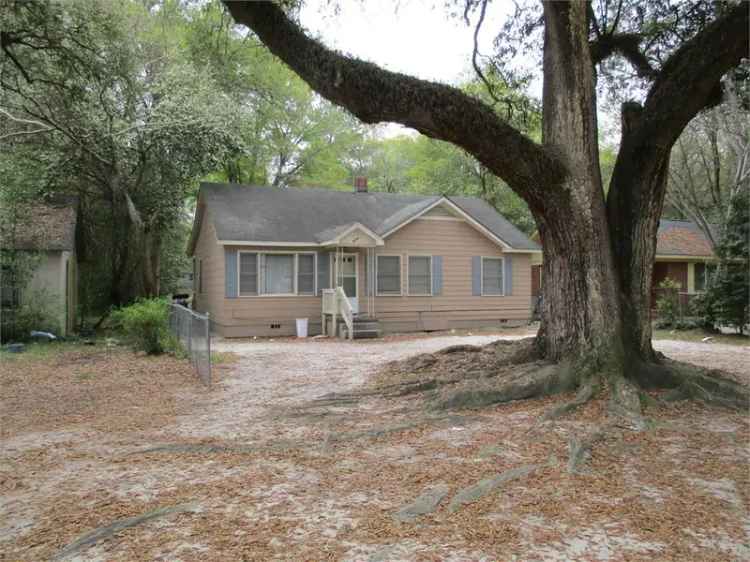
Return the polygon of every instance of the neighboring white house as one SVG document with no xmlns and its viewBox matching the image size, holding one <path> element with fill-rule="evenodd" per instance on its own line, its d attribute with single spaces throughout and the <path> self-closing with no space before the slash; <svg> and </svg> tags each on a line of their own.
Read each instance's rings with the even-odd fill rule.
<svg viewBox="0 0 750 562">
<path fill-rule="evenodd" d="M 58 335 L 68 335 L 74 330 L 77 306 L 78 272 L 75 248 L 78 200 L 74 197 L 58 197 L 28 207 L 24 212 L 12 240 L 7 240 L 3 249 L 27 252 L 33 256 L 34 269 L 30 281 L 23 287 L 16 287 L 11 284 L 12 276 L 5 270 L 0 278 L 0 305 L 5 313 L 16 307 L 27 305 L 29 300 L 43 294 L 49 299 L 44 303 L 56 320 Z"/>
</svg>

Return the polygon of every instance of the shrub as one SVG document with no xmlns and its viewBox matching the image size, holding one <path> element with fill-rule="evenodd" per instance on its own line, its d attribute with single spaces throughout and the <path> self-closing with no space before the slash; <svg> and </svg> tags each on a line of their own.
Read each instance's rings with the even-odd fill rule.
<svg viewBox="0 0 750 562">
<path fill-rule="evenodd" d="M 679 285 L 671 279 L 667 277 L 659 286 L 659 295 L 657 299 L 656 304 L 658 322 L 661 327 L 670 327 L 674 325 L 678 317 L 679 311 Z"/>
<path fill-rule="evenodd" d="M 169 330 L 168 322 L 169 306 L 167 299 L 140 299 L 133 304 L 115 311 L 113 315 L 113 321 L 118 324 L 124 335 L 131 345 L 136 349 L 151 354 L 159 354 L 170 349 L 174 345 Z"/>
<path fill-rule="evenodd" d="M 690 302 L 690 313 L 696 320 L 697 325 L 704 330 L 709 331 L 715 331 L 716 321 L 714 297 L 713 291 L 702 293 L 695 296 Z"/>
</svg>

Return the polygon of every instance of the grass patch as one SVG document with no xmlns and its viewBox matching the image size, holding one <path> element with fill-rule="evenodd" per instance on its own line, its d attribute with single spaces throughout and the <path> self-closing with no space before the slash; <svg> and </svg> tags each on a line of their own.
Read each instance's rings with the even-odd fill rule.
<svg viewBox="0 0 750 562">
<path fill-rule="evenodd" d="M 699 329 L 685 330 L 663 329 L 655 329 L 653 332 L 653 339 L 658 340 L 673 340 L 695 342 L 701 342 L 705 337 L 710 337 L 712 343 L 718 343 L 745 346 L 750 345 L 750 337 L 746 335 L 713 333 Z"/>
<path fill-rule="evenodd" d="M 74 341 L 69 342 L 57 341 L 51 342 L 34 342 L 25 344 L 24 351 L 20 353 L 7 352 L 4 348 L 0 348 L 0 363 L 7 362 L 13 362 L 26 359 L 43 360 L 62 353 L 79 349 L 84 345 L 80 342 Z"/>
<path fill-rule="evenodd" d="M 240 356 L 235 353 L 231 352 L 217 352 L 215 351 L 211 353 L 211 363 L 215 365 L 226 364 L 231 364 L 237 362 Z"/>
</svg>

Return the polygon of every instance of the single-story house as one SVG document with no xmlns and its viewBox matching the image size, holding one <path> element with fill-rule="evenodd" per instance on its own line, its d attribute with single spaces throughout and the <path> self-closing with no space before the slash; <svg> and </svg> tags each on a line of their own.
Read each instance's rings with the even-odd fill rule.
<svg viewBox="0 0 750 562">
<path fill-rule="evenodd" d="M 18 285 L 8 265 L 4 266 L 0 278 L 0 306 L 4 314 L 12 314 L 14 310 L 27 306 L 43 307 L 48 315 L 50 324 L 38 328 L 55 330 L 56 335 L 68 335 L 74 331 L 76 323 L 78 284 L 78 272 L 76 254 L 76 234 L 78 199 L 72 196 L 58 196 L 23 208 L 13 232 L 4 231 L 3 249 L 19 251 L 29 258 L 28 262 L 32 269 L 28 282 L 22 287 Z"/>
<path fill-rule="evenodd" d="M 704 291 L 706 286 L 707 266 L 718 261 L 711 241 L 699 227 L 691 221 L 667 220 L 661 219 L 657 235 L 657 245 L 652 284 L 652 303 L 655 304 L 659 285 L 666 279 L 670 278 L 678 284 L 681 305 L 686 305 L 692 297 Z"/>
<path fill-rule="evenodd" d="M 652 302 L 655 303 L 659 285 L 668 277 L 679 285 L 680 300 L 684 306 L 691 297 L 705 290 L 707 265 L 717 261 L 711 241 L 693 221 L 670 220 L 662 219 L 659 224 L 657 235 L 657 244 L 652 284 Z M 532 260 L 532 294 L 536 297 L 541 293 L 542 275 L 541 254 L 535 254 Z M 538 241 L 538 234 L 531 237 Z"/>
<path fill-rule="evenodd" d="M 337 320 L 347 335 L 374 335 L 379 333 L 483 327 L 526 323 L 530 317 L 530 258 L 541 249 L 488 204 L 478 198 L 367 192 L 366 178 L 358 178 L 354 192 L 315 188 L 273 188 L 231 184 L 201 184 L 188 252 L 194 261 L 194 309 L 210 313 L 213 331 L 228 337 L 294 335 L 296 318 L 308 318 L 310 333 L 334 333 Z"/>
</svg>

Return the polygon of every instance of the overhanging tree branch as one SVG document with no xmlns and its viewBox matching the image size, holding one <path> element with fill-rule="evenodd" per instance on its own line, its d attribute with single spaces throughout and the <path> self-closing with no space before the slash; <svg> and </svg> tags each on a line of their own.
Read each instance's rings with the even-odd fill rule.
<svg viewBox="0 0 750 562">
<path fill-rule="evenodd" d="M 269 49 L 289 66 L 315 90 L 330 101 L 347 109 L 365 123 L 395 122 L 411 127 L 430 137 L 450 142 L 463 148 L 490 169 L 530 204 L 540 205 L 545 190 L 568 175 L 564 166 L 544 149 L 504 121 L 487 105 L 455 88 L 384 70 L 373 64 L 339 54 L 306 35 L 278 6 L 271 2 L 227 1 L 226 6 L 236 21 L 251 28 Z"/>
<path fill-rule="evenodd" d="M 601 35 L 596 40 L 589 42 L 592 61 L 595 65 L 615 54 L 619 54 L 629 62 L 635 69 L 639 77 L 646 78 L 653 76 L 655 71 L 645 55 L 640 48 L 640 44 L 642 40 L 642 35 L 631 33 L 623 33 L 619 34 Z"/>
<path fill-rule="evenodd" d="M 684 44 L 668 59 L 655 79 L 646 99 L 641 121 L 643 126 L 641 134 L 653 136 L 652 142 L 671 146 L 691 119 L 702 110 L 719 102 L 720 80 L 729 70 L 738 65 L 746 55 L 750 37 L 750 2 L 740 2 Z"/>
</svg>

